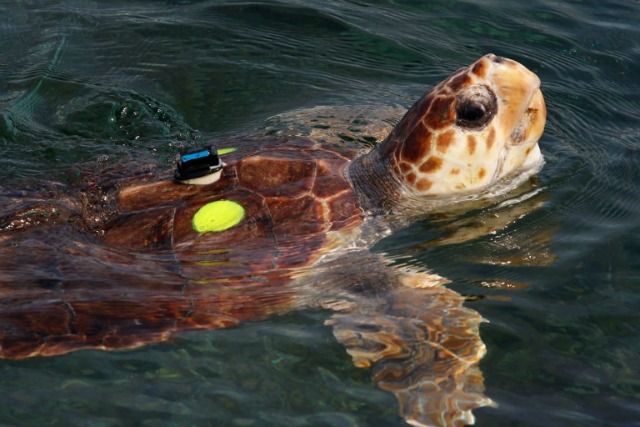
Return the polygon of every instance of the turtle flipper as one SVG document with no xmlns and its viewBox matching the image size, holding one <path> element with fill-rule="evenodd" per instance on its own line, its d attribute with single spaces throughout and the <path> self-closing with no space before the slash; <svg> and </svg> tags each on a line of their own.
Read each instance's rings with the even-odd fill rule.
<svg viewBox="0 0 640 427">
<path fill-rule="evenodd" d="M 401 286 L 390 292 L 388 298 L 368 306 L 351 306 L 344 312 L 337 312 L 326 323 L 332 326 L 336 337 L 346 348 L 357 367 L 371 368 L 373 379 L 380 388 L 393 392 L 399 401 L 401 415 L 409 424 L 419 426 L 460 426 L 474 423 L 473 409 L 493 404 L 484 394 L 483 377 L 478 365 L 486 350 L 479 336 L 479 325 L 483 320 L 477 312 L 463 306 L 464 298 L 455 292 L 442 286 L 436 285 L 420 288 Z M 428 283 L 433 284 L 434 276 L 423 273 L 412 273 L 404 281 L 411 284 Z"/>
</svg>

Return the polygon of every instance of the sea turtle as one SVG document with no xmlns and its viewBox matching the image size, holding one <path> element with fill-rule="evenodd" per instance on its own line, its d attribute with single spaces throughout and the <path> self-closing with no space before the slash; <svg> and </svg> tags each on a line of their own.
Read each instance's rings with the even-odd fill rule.
<svg viewBox="0 0 640 427">
<path fill-rule="evenodd" d="M 165 340 L 180 330 L 224 328 L 305 307 L 320 307 L 335 312 L 327 321 L 358 367 L 371 367 L 374 382 L 397 395 L 404 420 L 413 425 L 460 425 L 473 422 L 472 409 L 492 402 L 483 395 L 482 375 L 476 366 L 486 350 L 478 335 L 479 314 L 463 306 L 464 298 L 443 286 L 445 278 L 413 268 L 393 266 L 381 255 L 368 250 L 380 237 L 435 208 L 503 194 L 536 173 L 544 161 L 537 143 L 544 129 L 546 111 L 538 77 L 516 61 L 489 54 L 452 74 L 415 103 L 383 142 L 366 151 L 361 144 L 322 142 L 308 137 L 279 135 L 242 138 L 227 143 L 238 149 L 222 156 L 224 166 L 214 182 L 202 186 L 174 182 L 172 171 L 150 169 L 112 175 L 106 170 L 75 192 L 54 189 L 37 199 L 21 192 L 5 193 L 5 206 L 0 222 L 0 357 L 18 359 L 33 356 L 51 356 L 85 348 L 122 349 Z"/>
</svg>

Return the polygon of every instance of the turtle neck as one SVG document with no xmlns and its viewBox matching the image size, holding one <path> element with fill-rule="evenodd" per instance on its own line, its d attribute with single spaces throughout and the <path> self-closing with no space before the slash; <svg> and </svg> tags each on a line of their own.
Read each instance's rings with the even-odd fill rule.
<svg viewBox="0 0 640 427">
<path fill-rule="evenodd" d="M 401 181 L 396 177 L 389 157 L 380 153 L 386 141 L 369 152 L 354 159 L 348 166 L 347 173 L 363 210 L 369 213 L 378 214 L 393 212 L 401 205 L 404 198 L 404 192 Z"/>
</svg>

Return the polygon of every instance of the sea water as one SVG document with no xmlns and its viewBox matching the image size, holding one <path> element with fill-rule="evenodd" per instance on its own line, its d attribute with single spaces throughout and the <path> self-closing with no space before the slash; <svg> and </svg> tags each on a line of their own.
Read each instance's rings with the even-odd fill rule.
<svg viewBox="0 0 640 427">
<path fill-rule="evenodd" d="M 518 60 L 540 76 L 548 110 L 547 128 L 540 144 L 547 163 L 538 176 L 535 194 L 518 203 L 492 207 L 450 217 L 426 217 L 380 242 L 374 249 L 405 263 L 428 268 L 451 280 L 450 288 L 469 297 L 468 305 L 488 320 L 479 331 L 489 353 L 481 362 L 487 395 L 499 405 L 475 410 L 478 426 L 640 426 L 640 25 L 640 2 L 627 0 L 529 1 L 291 0 L 287 1 L 173 0 L 158 1 L 16 0 L 0 2 L 0 177 L 4 188 L 31 188 L 44 182 L 69 180 L 69 171 L 74 165 L 115 161 L 126 156 L 171 163 L 178 149 L 253 131 L 274 114 L 321 105 L 409 105 L 452 71 L 490 52 Z M 403 426 L 394 396 L 376 388 L 366 370 L 357 369 L 324 323 L 328 312 L 302 311 L 229 330 L 181 334 L 172 341 L 123 352 L 82 351 L 59 357 L 0 362 L 0 424 L 10 426 L 324 426 Z"/>
</svg>

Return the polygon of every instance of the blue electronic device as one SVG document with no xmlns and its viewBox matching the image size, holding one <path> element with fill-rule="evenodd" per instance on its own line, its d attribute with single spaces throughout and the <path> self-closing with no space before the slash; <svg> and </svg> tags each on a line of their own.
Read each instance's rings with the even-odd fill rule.
<svg viewBox="0 0 640 427">
<path fill-rule="evenodd" d="M 212 146 L 208 146 L 187 152 L 181 154 L 177 162 L 177 166 L 173 177 L 178 181 L 184 181 L 202 177 L 218 172 L 223 168 L 223 164 L 217 152 L 216 148 Z"/>
</svg>

